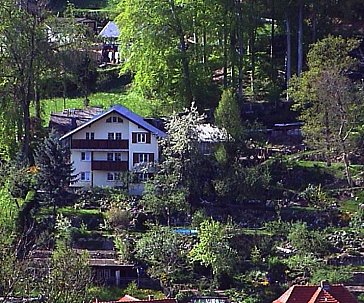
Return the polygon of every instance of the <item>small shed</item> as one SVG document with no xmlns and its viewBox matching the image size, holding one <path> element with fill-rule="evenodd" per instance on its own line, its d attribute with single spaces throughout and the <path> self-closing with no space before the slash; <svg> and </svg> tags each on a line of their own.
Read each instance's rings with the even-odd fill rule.
<svg viewBox="0 0 364 303">
<path fill-rule="evenodd" d="M 119 56 L 117 39 L 118 39 L 120 32 L 120 31 L 116 23 L 112 21 L 109 21 L 101 31 L 98 36 L 103 40 L 102 53 L 102 57 L 101 59 L 102 63 L 111 64 L 116 64 L 120 63 Z"/>
</svg>

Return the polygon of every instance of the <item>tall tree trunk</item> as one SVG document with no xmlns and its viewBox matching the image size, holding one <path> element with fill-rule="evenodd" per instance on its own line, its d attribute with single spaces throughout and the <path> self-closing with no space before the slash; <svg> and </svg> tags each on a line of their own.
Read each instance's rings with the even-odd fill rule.
<svg viewBox="0 0 364 303">
<path fill-rule="evenodd" d="M 251 88 L 253 96 L 255 96 L 255 56 L 255 29 L 254 29 L 249 40 L 249 44 L 251 63 L 251 74 L 250 76 Z"/>
<path fill-rule="evenodd" d="M 298 34 L 297 53 L 297 74 L 299 77 L 301 73 L 302 73 L 303 59 L 303 11 L 304 7 L 303 0 L 300 0 L 299 2 L 298 23 Z"/>
<path fill-rule="evenodd" d="M 313 10 L 312 15 L 313 13 L 312 22 L 312 43 L 315 43 L 317 40 L 317 19 L 316 4 L 317 3 L 313 2 Z"/>
<path fill-rule="evenodd" d="M 208 69 L 208 61 L 207 57 L 208 59 L 207 52 L 207 38 L 206 27 L 204 24 L 203 33 L 203 62 L 205 71 L 209 70 Z"/>
<path fill-rule="evenodd" d="M 328 167 L 331 166 L 331 162 L 330 151 L 331 153 L 330 146 L 331 148 L 330 139 L 330 134 L 331 136 L 330 128 L 329 117 L 327 109 L 324 114 L 324 120 L 325 134 L 325 138 L 326 156 L 326 163 Z"/>
<path fill-rule="evenodd" d="M 37 84 L 35 80 L 34 87 L 34 99 L 35 113 L 35 117 L 40 120 L 41 120 L 41 110 L 40 97 L 38 84 Z"/>
<path fill-rule="evenodd" d="M 231 86 L 235 88 L 236 83 L 235 78 L 235 71 L 236 45 L 236 34 L 235 29 L 232 29 L 230 33 L 230 47 L 231 65 L 230 75 L 231 81 Z"/>
<path fill-rule="evenodd" d="M 65 75 L 65 71 L 63 71 L 62 83 L 63 87 L 62 91 L 63 101 L 63 110 L 66 109 L 66 104 L 67 88 L 66 79 Z"/>
<path fill-rule="evenodd" d="M 24 156 L 25 156 L 29 163 L 31 166 L 34 162 L 30 148 L 30 129 L 31 131 L 30 122 L 30 116 L 29 103 L 25 100 L 23 100 L 22 103 L 23 121 L 23 125 L 24 131 L 22 141 L 22 151 Z"/>
<path fill-rule="evenodd" d="M 285 64 L 286 66 L 286 86 L 288 87 L 290 79 L 291 79 L 291 38 L 290 21 L 289 14 L 287 11 L 286 16 L 286 60 Z M 287 100 L 289 100 L 289 96 L 287 91 Z"/>
<path fill-rule="evenodd" d="M 272 14 L 271 31 L 271 41 L 270 53 L 271 65 L 272 71 L 274 68 L 274 61 L 273 63 L 274 55 L 274 47 L 275 29 L 275 1 L 273 0 L 271 0 L 272 10 Z"/>
<path fill-rule="evenodd" d="M 176 32 L 179 38 L 181 52 L 182 52 L 181 60 L 182 62 L 182 69 L 183 77 L 185 88 L 185 96 L 187 103 L 188 107 L 189 105 L 190 107 L 194 100 L 192 90 L 192 88 L 190 76 L 189 61 L 188 59 L 187 50 L 184 32 L 182 26 L 182 24 L 176 12 L 174 0 L 169 0 L 170 8 L 173 18 L 175 22 L 175 26 Z"/>
<path fill-rule="evenodd" d="M 228 82 L 228 40 L 227 42 L 228 38 L 227 19 L 227 10 L 225 10 L 224 15 L 223 35 L 223 83 L 224 89 L 227 88 Z"/>
<path fill-rule="evenodd" d="M 353 182 L 352 175 L 350 169 L 350 163 L 347 151 L 344 148 L 344 151 L 342 155 L 343 160 L 345 167 L 345 172 L 347 180 L 349 187 L 353 187 Z"/>
<path fill-rule="evenodd" d="M 27 69 L 24 73 L 26 76 L 24 80 L 22 92 L 22 98 L 23 122 L 24 130 L 23 151 L 24 155 L 28 160 L 30 165 L 34 165 L 34 160 L 32 152 L 30 147 L 31 139 L 30 109 L 30 105 L 32 96 L 32 89 L 34 86 L 34 74 L 35 48 L 35 34 L 37 23 L 37 18 L 35 15 L 32 24 L 31 38 L 29 47 L 30 47 L 29 63 Z"/>
<path fill-rule="evenodd" d="M 238 31 L 237 35 L 238 41 L 239 52 L 238 69 L 238 97 L 241 102 L 243 98 L 243 36 L 242 29 L 243 31 L 242 20 L 243 20 L 241 2 L 240 0 L 237 0 L 238 20 L 238 27 L 237 25 Z"/>
</svg>

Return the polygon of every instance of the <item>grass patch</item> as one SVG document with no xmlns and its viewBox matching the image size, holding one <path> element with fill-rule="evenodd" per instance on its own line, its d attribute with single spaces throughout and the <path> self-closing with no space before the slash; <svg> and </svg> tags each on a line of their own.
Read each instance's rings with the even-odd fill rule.
<svg viewBox="0 0 364 303">
<path fill-rule="evenodd" d="M 337 162 L 331 164 L 331 166 L 327 166 L 327 162 L 318 161 L 298 160 L 295 164 L 303 168 L 313 169 L 314 168 L 323 170 L 330 174 L 334 175 L 336 177 L 341 179 L 345 178 L 345 168 L 343 163 Z M 363 165 L 350 165 L 350 167 L 351 171 L 354 176 L 363 172 Z"/>
<path fill-rule="evenodd" d="M 78 217 L 87 216 L 99 216 L 104 214 L 97 209 L 75 209 L 75 208 L 71 206 L 67 206 L 67 207 L 58 208 L 57 211 L 58 214 L 61 214 L 65 216 L 80 216 Z M 39 215 L 43 216 L 52 214 L 54 208 L 50 207 L 42 207 L 39 213 Z"/>
<path fill-rule="evenodd" d="M 117 300 L 124 296 L 125 292 L 125 290 L 115 287 L 109 288 L 105 287 L 93 286 L 88 290 L 89 296 L 93 298 L 97 298 L 98 300 L 107 301 Z"/>
<path fill-rule="evenodd" d="M 156 102 L 151 102 L 146 100 L 135 93 L 132 92 L 127 94 L 123 93 L 114 92 L 110 93 L 102 92 L 97 92 L 89 96 L 90 106 L 98 106 L 107 109 L 113 105 L 120 104 L 124 106 L 138 114 L 144 117 L 152 116 L 155 112 L 156 106 Z M 51 99 L 43 99 L 41 104 L 43 113 L 43 120 L 46 126 L 48 123 L 51 113 L 55 112 L 59 112 L 66 108 L 80 109 L 84 108 L 84 98 L 67 98 L 64 103 L 63 98 L 55 98 Z"/>
<path fill-rule="evenodd" d="M 242 234 L 247 235 L 265 236 L 272 236 L 272 233 L 265 228 L 242 228 L 241 230 Z"/>
<path fill-rule="evenodd" d="M 352 214 L 357 212 L 358 210 L 359 202 L 351 199 L 344 201 L 341 203 L 340 204 L 340 208 L 342 211 L 352 213 Z"/>
<path fill-rule="evenodd" d="M 136 283 L 132 281 L 127 287 L 123 289 L 115 287 L 103 287 L 95 286 L 91 287 L 88 291 L 90 297 L 96 298 L 103 301 L 117 300 L 127 294 L 135 297 L 142 300 L 147 298 L 151 295 L 156 299 L 162 299 L 166 296 L 160 291 L 149 289 L 141 289 L 137 288 Z"/>
</svg>

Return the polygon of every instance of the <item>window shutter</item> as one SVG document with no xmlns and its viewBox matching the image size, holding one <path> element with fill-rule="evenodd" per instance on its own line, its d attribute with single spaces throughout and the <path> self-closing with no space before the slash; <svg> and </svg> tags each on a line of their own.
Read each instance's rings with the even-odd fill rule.
<svg viewBox="0 0 364 303">
<path fill-rule="evenodd" d="M 150 162 L 154 162 L 154 153 L 150 153 L 149 156 L 149 160 Z"/>
<path fill-rule="evenodd" d="M 149 131 L 146 135 L 146 143 L 150 144 L 151 142 L 151 134 Z"/>
<path fill-rule="evenodd" d="M 136 143 L 137 141 L 137 133 L 132 133 L 132 143 Z"/>
<path fill-rule="evenodd" d="M 134 165 L 139 162 L 139 154 L 137 153 L 133 153 L 133 165 Z"/>
</svg>

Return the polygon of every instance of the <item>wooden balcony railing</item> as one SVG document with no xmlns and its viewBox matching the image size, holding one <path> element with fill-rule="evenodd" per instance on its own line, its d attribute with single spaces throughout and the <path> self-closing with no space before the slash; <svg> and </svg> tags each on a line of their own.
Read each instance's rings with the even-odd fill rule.
<svg viewBox="0 0 364 303">
<path fill-rule="evenodd" d="M 71 142 L 71 148 L 74 149 L 128 149 L 129 147 L 129 140 L 109 140 L 99 139 L 89 140 L 77 139 L 73 139 Z"/>
<path fill-rule="evenodd" d="M 128 171 L 128 161 L 92 161 L 91 164 L 91 170 L 114 171 Z"/>
</svg>

